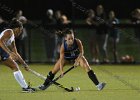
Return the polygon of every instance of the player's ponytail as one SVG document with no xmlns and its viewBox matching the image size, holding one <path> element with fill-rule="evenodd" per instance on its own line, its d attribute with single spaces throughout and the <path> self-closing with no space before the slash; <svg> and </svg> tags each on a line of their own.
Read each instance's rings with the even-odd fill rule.
<svg viewBox="0 0 140 100">
<path fill-rule="evenodd" d="M 68 34 L 74 34 L 74 31 L 72 29 L 66 28 L 63 32 L 64 36 L 66 36 Z"/>
<path fill-rule="evenodd" d="M 9 24 L 9 28 L 14 29 L 14 28 L 18 28 L 22 27 L 22 23 L 18 20 L 16 19 L 12 19 L 12 20 Z"/>
</svg>

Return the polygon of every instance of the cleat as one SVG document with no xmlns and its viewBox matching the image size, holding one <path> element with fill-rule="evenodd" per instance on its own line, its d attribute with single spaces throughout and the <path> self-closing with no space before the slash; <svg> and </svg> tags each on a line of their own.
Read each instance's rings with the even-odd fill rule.
<svg viewBox="0 0 140 100">
<path fill-rule="evenodd" d="M 28 86 L 27 88 L 22 88 L 22 92 L 25 93 L 32 93 L 36 91 L 36 89 L 34 88 L 32 88 Z"/>
<path fill-rule="evenodd" d="M 44 83 L 38 87 L 40 90 L 44 90 L 48 88 L 51 84 L 52 82 L 50 80 L 46 79 Z"/>
<path fill-rule="evenodd" d="M 100 91 L 105 87 L 106 83 L 100 83 L 97 85 L 97 89 Z"/>
<path fill-rule="evenodd" d="M 44 85 L 40 85 L 38 88 L 41 90 L 45 90 L 45 86 Z"/>
<path fill-rule="evenodd" d="M 40 90 L 44 90 L 48 88 L 50 85 L 50 84 L 46 85 L 41 85 L 38 87 Z"/>
</svg>

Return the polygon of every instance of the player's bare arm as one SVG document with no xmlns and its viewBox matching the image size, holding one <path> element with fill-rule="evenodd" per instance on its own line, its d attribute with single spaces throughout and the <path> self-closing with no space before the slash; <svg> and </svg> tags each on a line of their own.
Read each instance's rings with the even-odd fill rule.
<svg viewBox="0 0 140 100">
<path fill-rule="evenodd" d="M 64 60 L 64 45 L 62 43 L 60 50 L 60 69 L 62 76 L 63 74 L 63 64 L 62 64 Z"/>
<path fill-rule="evenodd" d="M 80 53 L 76 60 L 75 59 L 75 63 L 74 66 L 78 66 L 79 64 L 79 59 L 84 55 L 84 51 L 82 43 L 79 39 L 76 39 L 76 40 Z"/>
<path fill-rule="evenodd" d="M 15 46 L 15 41 L 13 41 L 10 47 L 13 53 L 16 54 L 17 58 L 18 58 L 17 61 L 19 61 L 26 69 L 27 71 L 28 66 L 22 58 L 17 51 L 16 44 Z"/>
<path fill-rule="evenodd" d="M 84 51 L 82 43 L 79 39 L 76 39 L 78 46 L 80 52 L 79 57 L 82 57 L 84 55 Z"/>
</svg>

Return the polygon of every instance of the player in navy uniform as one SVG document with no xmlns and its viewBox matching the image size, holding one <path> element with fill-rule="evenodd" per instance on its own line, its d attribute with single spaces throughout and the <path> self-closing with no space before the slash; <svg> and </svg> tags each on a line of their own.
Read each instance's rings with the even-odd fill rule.
<svg viewBox="0 0 140 100">
<path fill-rule="evenodd" d="M 24 78 L 22 73 L 19 68 L 18 63 L 17 65 L 16 61 L 20 62 L 24 67 L 26 71 L 27 70 L 28 72 L 28 66 L 18 53 L 15 45 L 15 37 L 17 37 L 21 34 L 23 27 L 20 21 L 19 21 L 15 19 L 13 19 L 9 25 L 9 28 L 6 29 L 0 33 L 0 57 L 3 64 L 7 66 L 13 70 L 13 74 L 16 80 L 22 88 L 22 92 L 34 92 L 35 90 L 35 89 L 28 86 Z"/>
<path fill-rule="evenodd" d="M 84 56 L 84 52 L 82 42 L 78 39 L 74 38 L 74 34 L 73 30 L 67 29 L 66 28 L 65 35 L 65 40 L 61 46 L 60 51 L 60 57 L 58 61 L 56 63 L 54 67 L 49 73 L 47 76 L 47 78 L 43 84 L 39 87 L 41 90 L 45 90 L 49 84 L 50 80 L 54 80 L 53 79 L 56 73 L 60 70 L 61 72 L 61 76 L 63 76 L 63 68 L 66 62 L 69 61 L 74 61 L 74 66 L 78 66 L 79 65 L 85 69 L 89 77 L 93 82 L 96 86 L 98 90 L 102 90 L 104 88 L 105 84 L 106 83 L 99 83 L 99 82 L 95 74 L 91 68 L 90 67 L 85 57 Z"/>
</svg>

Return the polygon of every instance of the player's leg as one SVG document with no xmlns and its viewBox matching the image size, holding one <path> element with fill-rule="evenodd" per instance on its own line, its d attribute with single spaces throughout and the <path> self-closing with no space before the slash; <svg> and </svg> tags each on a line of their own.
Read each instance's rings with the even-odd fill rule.
<svg viewBox="0 0 140 100">
<path fill-rule="evenodd" d="M 3 64 L 4 64 L 12 69 L 13 71 L 14 76 L 16 80 L 22 88 L 23 90 L 23 91 L 27 92 L 31 92 L 35 91 L 35 89 L 28 87 L 28 86 L 25 80 L 21 71 L 20 71 L 18 66 L 16 62 L 10 57 L 8 57 L 4 62 L 3 60 Z"/>
<path fill-rule="evenodd" d="M 43 84 L 45 86 L 47 86 L 50 82 L 51 81 L 52 81 L 55 75 L 60 69 L 60 58 L 56 63 L 53 69 L 48 73 L 47 78 Z M 64 65 L 65 61 L 62 61 L 62 67 Z"/>
<path fill-rule="evenodd" d="M 106 83 L 99 83 L 98 79 L 97 79 L 96 75 L 89 65 L 85 57 L 83 57 L 85 56 L 81 57 L 80 61 L 79 59 L 80 66 L 84 68 L 86 71 L 89 77 L 96 86 L 97 86 L 98 90 L 104 89 L 103 88 L 105 84 Z"/>
<path fill-rule="evenodd" d="M 99 82 L 95 74 L 91 68 L 90 67 L 87 61 L 84 56 L 80 58 L 82 59 L 78 60 L 80 61 L 80 66 L 84 68 L 88 74 L 89 78 L 90 78 L 96 86 L 97 84 L 98 86 Z"/>
<path fill-rule="evenodd" d="M 60 58 L 56 63 L 53 69 L 49 72 L 45 81 L 42 85 L 39 86 L 40 91 L 41 90 L 44 90 L 48 88 L 49 87 L 51 82 L 53 79 L 55 75 L 60 69 Z M 64 62 L 63 60 L 62 65 L 64 65 L 65 61 Z"/>
</svg>

